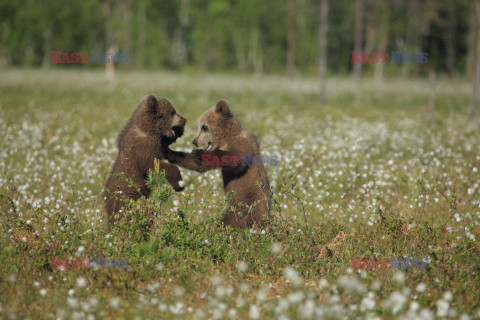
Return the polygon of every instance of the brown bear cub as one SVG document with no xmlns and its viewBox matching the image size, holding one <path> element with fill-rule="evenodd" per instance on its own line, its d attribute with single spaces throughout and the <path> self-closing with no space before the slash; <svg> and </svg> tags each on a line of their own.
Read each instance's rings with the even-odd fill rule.
<svg viewBox="0 0 480 320">
<path fill-rule="evenodd" d="M 184 168 L 202 173 L 214 169 L 221 169 L 225 194 L 229 195 L 229 208 L 222 218 L 223 225 L 238 229 L 251 227 L 255 224 L 265 227 L 265 220 L 269 218 L 269 213 L 271 205 L 270 188 L 267 173 L 262 164 L 258 165 L 240 164 L 238 160 L 250 157 L 260 156 L 259 144 L 254 136 L 244 128 L 240 121 L 232 112 L 226 100 L 219 100 L 215 107 L 205 112 L 200 118 L 198 135 L 193 142 L 195 146 L 199 147 L 207 144 L 207 148 L 203 150 L 194 150 L 190 153 L 176 152 L 167 148 L 164 152 L 166 159 Z M 213 161 L 207 164 L 205 159 L 222 159 L 222 161 Z M 224 158 L 228 163 L 224 163 Z"/>
<path fill-rule="evenodd" d="M 162 150 L 183 135 L 184 127 L 187 120 L 178 114 L 169 100 L 163 98 L 150 95 L 141 102 L 120 134 L 117 139 L 118 154 L 113 166 L 109 177 L 105 185 L 104 192 L 105 206 L 109 223 L 114 224 L 121 215 L 121 210 L 124 204 L 122 198 L 126 197 L 136 200 L 142 196 L 148 197 L 152 191 L 145 185 L 149 170 L 154 168 L 154 159 L 164 159 Z M 183 191 L 183 183 L 180 171 L 176 165 L 160 161 L 160 169 L 164 169 L 166 178 L 176 191 Z M 138 188 L 132 187 L 130 182 L 124 179 L 132 180 Z"/>
</svg>

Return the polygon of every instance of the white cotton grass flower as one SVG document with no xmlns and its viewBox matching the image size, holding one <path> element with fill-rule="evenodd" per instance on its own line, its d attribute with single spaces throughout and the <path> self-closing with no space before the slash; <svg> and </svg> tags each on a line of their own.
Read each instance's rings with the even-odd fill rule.
<svg viewBox="0 0 480 320">
<path fill-rule="evenodd" d="M 183 287 L 179 286 L 178 286 L 173 289 L 173 291 L 175 296 L 179 298 L 183 297 L 185 294 L 185 289 Z"/>
<path fill-rule="evenodd" d="M 409 287 L 404 287 L 401 292 L 402 292 L 402 294 L 406 296 L 410 296 L 411 290 Z"/>
<path fill-rule="evenodd" d="M 422 293 L 426 291 L 427 287 L 425 283 L 419 283 L 416 288 L 416 291 Z"/>
<path fill-rule="evenodd" d="M 459 320 L 471 320 L 471 318 L 468 314 L 464 313 L 460 316 Z"/>
<path fill-rule="evenodd" d="M 69 289 L 68 294 L 68 295 L 72 297 L 73 296 L 75 295 L 75 290 L 71 289 Z"/>
<path fill-rule="evenodd" d="M 452 302 L 453 297 L 452 293 L 450 291 L 446 291 L 443 296 L 443 300 L 444 298 L 445 300 L 450 302 L 451 300 Z"/>
<path fill-rule="evenodd" d="M 269 288 L 267 287 L 263 287 L 257 291 L 256 296 L 257 302 L 261 303 L 262 302 L 266 300 L 268 296 L 269 290 Z"/>
<path fill-rule="evenodd" d="M 15 274 L 10 274 L 8 278 L 8 281 L 13 284 L 17 281 L 17 275 Z"/>
<path fill-rule="evenodd" d="M 420 306 L 418 302 L 414 301 L 410 304 L 409 311 L 411 311 L 415 312 L 419 310 Z"/>
<path fill-rule="evenodd" d="M 396 314 L 401 310 L 403 309 L 405 302 L 406 304 L 407 299 L 401 292 L 395 291 L 385 300 L 384 299 L 383 306 L 387 309 L 391 309 L 392 314 Z"/>
<path fill-rule="evenodd" d="M 248 294 L 250 290 L 250 286 L 247 282 L 243 282 L 241 283 L 240 283 L 239 287 L 239 291 L 244 294 Z"/>
<path fill-rule="evenodd" d="M 290 282 L 294 285 L 296 286 L 300 286 L 303 284 L 303 280 L 299 273 L 293 267 L 289 266 L 287 266 L 284 271 L 284 275 L 288 282 Z"/>
<path fill-rule="evenodd" d="M 34 284 L 37 288 L 38 287 L 42 284 L 38 281 L 35 281 Z"/>
<path fill-rule="evenodd" d="M 245 301 L 243 297 L 239 296 L 235 299 L 235 303 L 237 308 L 241 308 L 245 305 Z"/>
<path fill-rule="evenodd" d="M 80 278 L 77 278 L 76 283 L 76 287 L 81 289 L 86 287 L 87 283 L 87 282 L 86 278 L 82 277 L 78 277 Z"/>
<path fill-rule="evenodd" d="M 364 284 L 356 278 L 347 276 L 346 275 L 341 277 L 340 277 L 337 282 L 338 286 L 348 293 L 351 294 L 363 294 L 367 292 L 367 290 Z"/>
<path fill-rule="evenodd" d="M 401 285 L 402 284 L 403 284 L 405 280 L 405 276 L 404 272 L 400 271 L 398 271 L 394 273 L 394 279 L 397 283 Z"/>
<path fill-rule="evenodd" d="M 74 309 L 78 308 L 79 304 L 79 302 L 77 298 L 73 297 L 68 297 L 67 299 L 67 303 L 70 308 Z"/>
<path fill-rule="evenodd" d="M 359 273 L 361 278 L 364 279 L 368 276 L 368 274 L 366 270 L 360 270 L 360 271 Z"/>
<path fill-rule="evenodd" d="M 162 272 L 164 269 L 164 264 L 161 262 L 160 262 L 156 265 L 156 269 L 158 272 Z"/>
<path fill-rule="evenodd" d="M 89 307 L 95 310 L 100 304 L 100 303 L 99 299 L 95 296 L 91 296 L 88 300 Z"/>
<path fill-rule="evenodd" d="M 182 315 L 184 312 L 184 306 L 182 302 L 178 302 L 174 305 L 170 305 L 169 308 L 170 312 L 176 315 Z"/>
<path fill-rule="evenodd" d="M 231 308 L 230 310 L 229 308 L 228 315 L 231 319 L 236 319 L 237 317 L 237 310 L 233 308 Z"/>
<path fill-rule="evenodd" d="M 120 306 L 120 302 L 121 302 L 119 298 L 115 297 L 113 298 L 111 298 L 109 302 L 109 306 L 113 309 L 115 309 L 119 307 Z"/>
<path fill-rule="evenodd" d="M 321 290 L 326 289 L 329 285 L 328 281 L 324 278 L 323 278 L 321 279 L 320 279 L 319 283 L 319 287 Z"/>
<path fill-rule="evenodd" d="M 433 315 L 432 313 L 430 317 L 420 316 L 417 314 L 420 307 L 418 302 L 414 301 L 412 302 L 411 302 L 410 306 L 407 312 L 403 314 L 398 316 L 398 319 L 401 320 L 419 319 L 426 320 L 433 320 Z"/>
<path fill-rule="evenodd" d="M 159 311 L 163 313 L 167 311 L 168 309 L 167 305 L 163 302 L 161 302 L 160 304 L 159 302 L 158 309 Z"/>
<path fill-rule="evenodd" d="M 222 283 L 223 282 L 221 277 L 217 275 L 210 277 L 210 281 L 213 287 L 214 285 L 215 287 L 221 285 Z"/>
<path fill-rule="evenodd" d="M 233 288 L 231 287 L 225 287 L 221 285 L 215 288 L 215 294 L 218 298 L 222 299 L 227 296 L 231 296 L 231 295 L 233 292 Z"/>
<path fill-rule="evenodd" d="M 382 289 L 383 285 L 383 283 L 379 280 L 378 279 L 376 280 L 372 283 L 372 286 L 371 286 L 373 290 L 378 291 Z"/>
<path fill-rule="evenodd" d="M 180 187 L 184 187 L 185 185 L 185 181 L 181 180 L 178 182 L 178 183 Z"/>
<path fill-rule="evenodd" d="M 181 204 L 180 203 L 179 200 L 174 200 L 173 203 L 174 206 L 177 207 Z"/>
<path fill-rule="evenodd" d="M 360 305 L 360 310 L 362 311 L 366 311 L 371 310 L 374 308 L 376 303 L 374 299 L 374 294 L 373 292 L 369 292 L 366 297 L 363 298 Z"/>
<path fill-rule="evenodd" d="M 274 310 L 278 314 L 283 314 L 284 310 L 288 309 L 289 305 L 290 306 L 289 302 L 285 299 L 280 299 Z"/>
<path fill-rule="evenodd" d="M 283 248 L 282 244 L 278 242 L 276 242 L 272 244 L 271 248 L 271 252 L 274 254 L 278 254 L 282 252 Z"/>
<path fill-rule="evenodd" d="M 244 273 L 248 270 L 248 266 L 247 262 L 243 261 L 239 261 L 236 266 L 238 271 L 242 273 Z"/>
<path fill-rule="evenodd" d="M 149 292 L 154 293 L 160 288 L 160 283 L 158 282 L 156 282 L 152 284 L 148 284 L 147 283 L 146 288 Z"/>
<path fill-rule="evenodd" d="M 45 289 L 41 289 L 39 292 L 39 293 L 41 296 L 45 296 L 47 294 L 47 290 Z"/>
<path fill-rule="evenodd" d="M 260 312 L 257 305 L 251 305 L 249 311 L 249 318 L 252 319 L 259 319 L 260 317 Z"/>
<path fill-rule="evenodd" d="M 300 303 L 305 299 L 305 295 L 303 291 L 299 290 L 290 294 L 287 298 L 288 302 L 294 305 L 296 305 Z"/>
<path fill-rule="evenodd" d="M 305 303 L 301 306 L 300 311 L 300 317 L 303 319 L 309 319 L 313 317 L 315 311 L 316 305 L 314 300 L 309 299 L 305 301 Z"/>
<path fill-rule="evenodd" d="M 439 299 L 436 303 L 437 309 L 437 316 L 442 318 L 445 317 L 449 314 L 449 311 L 450 307 L 449 302 L 443 299 Z"/>
</svg>

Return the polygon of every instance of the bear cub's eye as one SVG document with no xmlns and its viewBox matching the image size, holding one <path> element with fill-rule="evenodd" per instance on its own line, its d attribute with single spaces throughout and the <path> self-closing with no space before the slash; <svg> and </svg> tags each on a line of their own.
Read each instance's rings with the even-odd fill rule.
<svg viewBox="0 0 480 320">
<path fill-rule="evenodd" d="M 203 125 L 202 128 L 202 130 L 207 131 L 208 129 L 209 128 L 205 125 Z"/>
</svg>

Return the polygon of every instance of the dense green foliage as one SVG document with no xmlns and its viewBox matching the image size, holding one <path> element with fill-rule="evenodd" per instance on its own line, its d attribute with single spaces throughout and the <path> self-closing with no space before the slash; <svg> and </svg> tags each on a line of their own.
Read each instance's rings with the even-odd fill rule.
<svg viewBox="0 0 480 320">
<path fill-rule="evenodd" d="M 0 63 L 4 65 L 50 65 L 52 49 L 70 53 L 77 52 L 106 51 L 107 43 L 112 43 L 119 52 L 128 52 L 130 60 L 126 68 L 136 67 L 145 69 L 191 67 L 206 70 L 222 70 L 226 69 L 261 72 L 284 72 L 286 64 L 287 40 L 287 0 L 214 0 L 210 1 L 170 0 L 159 1 L 147 0 L 102 1 L 98 0 L 47 1 L 25 0 L 10 1 L 0 0 Z M 442 72 L 462 74 L 471 70 L 475 40 L 475 23 L 473 1 L 457 0 L 390 0 L 387 7 L 382 6 L 383 0 L 364 0 L 362 50 L 370 53 L 378 50 L 382 30 L 388 27 L 386 51 L 429 52 L 429 63 L 415 66 L 388 64 L 386 72 L 392 74 L 426 74 L 431 67 Z M 349 72 L 354 40 L 355 1 L 330 1 L 327 61 L 330 72 Z M 319 0 L 291 0 L 295 2 L 294 18 L 296 67 L 302 72 L 315 73 L 317 68 Z M 373 65 L 366 65 L 363 71 L 367 73 L 373 71 Z M 70 66 L 85 68 L 100 66 L 97 64 Z M 385 10 L 389 11 L 390 18 L 385 26 Z"/>
</svg>

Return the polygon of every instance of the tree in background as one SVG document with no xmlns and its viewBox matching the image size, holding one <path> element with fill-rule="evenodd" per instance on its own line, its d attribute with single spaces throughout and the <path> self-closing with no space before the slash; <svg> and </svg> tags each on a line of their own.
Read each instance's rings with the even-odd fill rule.
<svg viewBox="0 0 480 320">
<path fill-rule="evenodd" d="M 470 105 L 469 112 L 472 117 L 477 114 L 478 108 L 479 93 L 480 79 L 480 25 L 479 21 L 480 17 L 480 0 L 475 0 L 475 12 L 477 23 L 476 22 L 477 28 L 477 36 L 475 58 L 475 62 L 473 78 L 472 89 L 471 101 Z"/>
<path fill-rule="evenodd" d="M 118 47 L 118 52 L 129 52 L 129 65 L 121 64 L 119 68 L 143 68 L 147 69 L 191 67 L 202 70 L 230 70 L 263 73 L 285 73 L 291 76 L 297 72 L 314 74 L 321 63 L 319 16 L 321 1 L 315 0 L 158 0 L 71 0 L 67 2 L 56 0 L 43 1 L 27 0 L 8 1 L 0 0 L 0 65 L 15 66 L 51 66 L 51 51 L 76 52 L 106 51 L 110 43 Z M 335 1 L 329 3 L 328 24 L 325 72 L 344 74 L 351 72 L 358 81 L 362 75 L 372 76 L 379 82 L 387 75 L 427 76 L 431 68 L 440 75 L 468 74 L 473 68 L 477 28 L 473 24 L 474 1 L 467 0 L 355 0 L 355 2 Z M 429 52 L 429 64 L 351 64 L 352 50 L 371 52 Z M 55 67 L 98 68 L 98 64 L 82 65 L 60 65 Z"/>
<path fill-rule="evenodd" d="M 296 30 L 295 8 L 296 4 L 295 5 L 296 0 L 287 0 L 287 21 L 288 19 L 287 26 L 287 68 L 288 74 L 290 78 L 294 78 L 295 74 L 295 41 L 296 33 L 295 28 Z"/>
<path fill-rule="evenodd" d="M 320 88 L 319 101 L 323 106 L 326 102 L 326 93 L 327 71 L 327 48 L 328 16 L 328 0 L 320 0 L 319 25 L 319 68 Z"/>
<path fill-rule="evenodd" d="M 390 0 L 383 0 L 381 7 L 381 13 L 382 20 L 381 18 L 380 32 L 380 36 L 377 49 L 377 52 L 386 52 L 387 48 L 389 34 L 390 18 Z M 381 83 L 383 79 L 384 69 L 384 63 L 376 63 L 374 69 L 374 78 L 377 83 Z"/>
<path fill-rule="evenodd" d="M 364 0 L 355 0 L 355 16 L 354 39 L 354 51 L 362 51 L 363 22 L 364 18 Z M 361 76 L 362 68 L 362 63 L 354 63 L 353 66 L 353 75 L 356 83 L 359 84 Z"/>
</svg>

